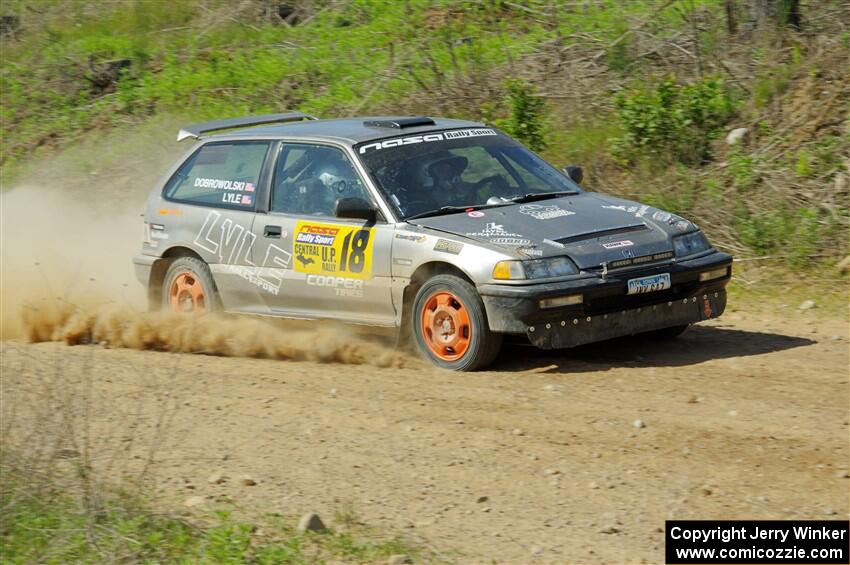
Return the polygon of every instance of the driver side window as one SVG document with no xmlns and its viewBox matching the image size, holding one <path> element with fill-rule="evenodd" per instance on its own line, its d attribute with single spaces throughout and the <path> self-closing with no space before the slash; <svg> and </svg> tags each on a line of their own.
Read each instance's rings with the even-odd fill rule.
<svg viewBox="0 0 850 565">
<path fill-rule="evenodd" d="M 310 144 L 290 143 L 282 146 L 275 169 L 272 192 L 271 211 L 298 215 L 333 216 L 336 202 L 339 198 L 357 197 L 372 201 L 367 190 L 351 163 L 342 150 L 333 147 Z"/>
</svg>

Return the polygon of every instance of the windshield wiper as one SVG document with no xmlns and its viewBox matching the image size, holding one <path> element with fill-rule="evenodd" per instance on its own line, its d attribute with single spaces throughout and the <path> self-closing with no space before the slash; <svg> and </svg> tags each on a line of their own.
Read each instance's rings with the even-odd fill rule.
<svg viewBox="0 0 850 565">
<path fill-rule="evenodd" d="M 405 221 L 422 218 L 436 216 L 445 214 L 461 212 L 470 210 L 474 210 L 487 207 L 491 205 L 483 204 L 482 205 L 452 206 L 443 206 L 439 208 L 419 213 L 406 217 Z"/>
<path fill-rule="evenodd" d="M 557 192 L 537 193 L 529 193 L 519 196 L 509 198 L 508 201 L 514 203 L 523 203 L 554 198 L 562 196 L 580 194 L 576 191 L 555 191 Z"/>
</svg>

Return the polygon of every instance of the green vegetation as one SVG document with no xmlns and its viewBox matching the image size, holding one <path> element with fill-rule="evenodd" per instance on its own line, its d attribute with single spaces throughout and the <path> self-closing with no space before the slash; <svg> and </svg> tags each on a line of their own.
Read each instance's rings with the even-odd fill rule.
<svg viewBox="0 0 850 565">
<path fill-rule="evenodd" d="M 121 562 L 166 563 L 254 563 L 258 564 L 321 563 L 328 560 L 360 563 L 382 561 L 395 554 L 417 555 L 414 550 L 398 540 L 366 541 L 348 531 L 333 531 L 297 533 L 288 520 L 278 516 L 268 516 L 261 525 L 235 520 L 230 511 L 219 510 L 207 517 L 205 525 L 197 526 L 183 519 L 148 511 L 137 501 L 124 495 L 116 495 L 100 500 L 96 508 L 84 505 L 44 484 L 33 486 L 31 476 L 25 477 L 5 467 L 0 478 L 0 560 L 4 563 L 72 563 Z"/>
<path fill-rule="evenodd" d="M 657 83 L 641 84 L 636 90 L 619 94 L 615 99 L 618 118 L 624 131 L 624 136 L 616 141 L 616 151 L 624 161 L 631 162 L 643 156 L 651 157 L 661 166 L 677 162 L 692 165 L 698 165 L 711 158 L 711 141 L 716 138 L 734 114 L 735 109 L 729 89 L 720 78 L 706 78 L 687 84 L 680 84 L 671 77 Z"/>
<path fill-rule="evenodd" d="M 545 104 L 542 98 L 535 95 L 534 88 L 518 80 L 513 80 L 508 82 L 508 98 L 510 109 L 510 117 L 503 126 L 506 131 L 524 143 L 534 151 L 543 151 L 548 145 L 545 134 L 545 126 L 542 122 L 545 109 Z"/>
<path fill-rule="evenodd" d="M 664 206 L 699 222 L 718 246 L 740 257 L 770 256 L 795 269 L 838 260 L 847 254 L 849 217 L 846 191 L 850 154 L 846 70 L 850 44 L 840 23 L 850 16 L 845 2 L 807 3 L 798 15 L 785 0 L 778 0 L 773 21 L 754 21 L 747 0 L 736 0 L 731 21 L 725 0 L 661 0 L 576 2 L 475 0 L 376 0 L 281 2 L 269 0 L 176 0 L 169 2 L 58 0 L 6 0 L 2 11 L 18 16 L 20 28 L 2 37 L 0 132 L 3 142 L 0 166 L 5 184 L 37 157 L 50 156 L 76 142 L 119 127 L 129 131 L 164 115 L 203 119 L 296 109 L 326 117 L 390 113 L 428 114 L 481 119 L 507 131 L 560 166 L 573 162 L 584 166 L 587 187 Z M 733 147 L 723 142 L 727 131 L 746 126 L 748 135 Z M 294 6 L 294 13 L 281 18 L 281 5 Z"/>
</svg>

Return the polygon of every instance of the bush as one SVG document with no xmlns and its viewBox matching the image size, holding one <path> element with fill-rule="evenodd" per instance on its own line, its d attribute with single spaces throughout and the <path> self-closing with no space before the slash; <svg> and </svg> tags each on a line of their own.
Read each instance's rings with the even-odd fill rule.
<svg viewBox="0 0 850 565">
<path fill-rule="evenodd" d="M 660 165 L 667 165 L 676 161 L 690 165 L 700 164 L 711 158 L 710 143 L 734 114 L 735 108 L 731 92 L 722 79 L 711 77 L 689 84 L 681 84 L 670 77 L 662 81 L 650 83 L 628 92 L 621 93 L 615 97 L 616 111 L 624 133 L 614 144 L 615 155 L 625 162 L 634 163 L 639 156 L 650 157 Z"/>
<path fill-rule="evenodd" d="M 767 210 L 748 211 L 742 202 L 739 202 L 735 225 L 740 241 L 762 256 L 777 254 L 794 267 L 801 268 L 809 266 L 817 261 L 817 253 L 822 250 L 822 242 L 832 236 L 834 229 L 815 207 L 802 207 L 790 209 L 783 206 Z"/>
<path fill-rule="evenodd" d="M 543 99 L 536 95 L 533 87 L 520 80 L 510 80 L 508 84 L 508 92 L 507 99 L 510 109 L 510 115 L 504 126 L 508 133 L 521 141 L 534 151 L 543 151 L 548 145 L 545 136 L 544 114 L 545 110 L 545 103 Z"/>
</svg>

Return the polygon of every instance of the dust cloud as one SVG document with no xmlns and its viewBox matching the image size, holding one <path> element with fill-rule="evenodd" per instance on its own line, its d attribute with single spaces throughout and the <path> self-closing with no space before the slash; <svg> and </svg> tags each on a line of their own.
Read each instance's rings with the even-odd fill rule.
<svg viewBox="0 0 850 565">
<path fill-rule="evenodd" d="M 414 360 L 384 344 L 352 335 L 346 328 L 330 323 L 306 329 L 297 322 L 264 320 L 220 314 L 191 315 L 169 312 L 140 312 L 125 306 L 109 305 L 96 308 L 83 308 L 57 299 L 51 304 L 25 309 L 22 316 L 25 337 L 29 342 L 62 341 L 70 345 L 96 343 L 110 347 L 255 358 L 333 363 L 364 364 L 382 367 L 409 367 L 416 364 Z"/>
<path fill-rule="evenodd" d="M 260 358 L 398 366 L 415 362 L 385 343 L 378 343 L 339 324 L 316 324 L 306 329 L 298 323 L 220 315 L 194 316 L 147 312 L 145 289 L 135 278 L 132 257 L 139 251 L 143 233 L 143 207 L 149 191 L 163 173 L 190 147 L 174 142 L 174 124 L 187 120 L 165 119 L 130 132 L 117 132 L 94 143 L 83 143 L 51 159 L 33 162 L 11 185 L 0 188 L 0 339 L 23 339 L 30 342 L 63 341 L 69 344 L 100 343 L 115 347 Z"/>
</svg>

